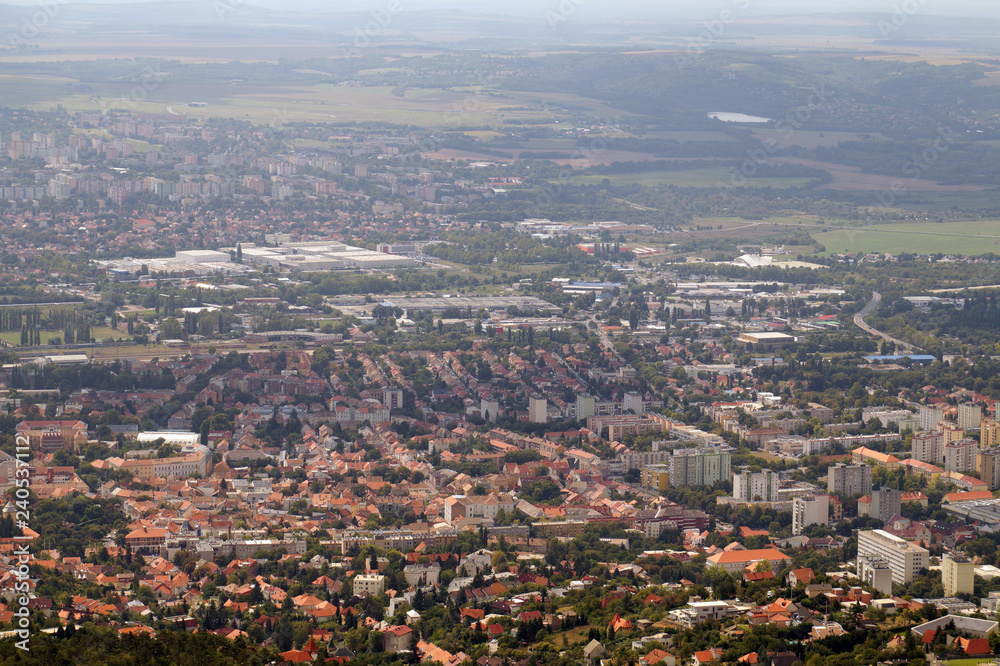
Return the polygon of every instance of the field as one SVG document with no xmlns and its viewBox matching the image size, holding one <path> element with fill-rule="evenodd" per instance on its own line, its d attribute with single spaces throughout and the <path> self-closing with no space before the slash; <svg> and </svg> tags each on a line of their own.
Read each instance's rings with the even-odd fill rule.
<svg viewBox="0 0 1000 666">
<path fill-rule="evenodd" d="M 135 112 L 196 118 L 236 118 L 277 125 L 299 121 L 348 123 L 363 122 L 383 122 L 420 125 L 431 128 L 465 125 L 501 126 L 504 120 L 537 118 L 551 96 L 535 95 L 525 99 L 502 98 L 487 92 L 462 92 L 432 88 L 408 89 L 402 97 L 392 94 L 393 88 L 388 86 L 365 87 L 322 83 L 310 86 L 259 85 L 237 81 L 224 85 L 173 80 L 167 71 L 144 87 L 131 83 L 108 81 L 82 83 L 74 79 L 54 76 L 25 76 L 13 74 L 0 76 L 6 105 L 46 110 L 60 104 L 69 111 L 100 111 L 119 109 Z M 579 103 L 594 111 L 607 109 L 598 103 L 578 97 Z M 206 102 L 209 106 L 200 108 L 188 107 L 189 102 Z"/>
<path fill-rule="evenodd" d="M 836 146 L 841 142 L 885 139 L 881 134 L 866 134 L 851 132 L 826 132 L 799 130 L 792 132 L 785 130 L 769 129 L 767 130 L 753 130 L 753 136 L 761 140 L 767 147 L 772 145 L 782 148 L 793 146 L 800 146 L 805 148 L 830 147 Z"/>
<path fill-rule="evenodd" d="M 908 178 L 902 176 L 903 165 L 900 165 L 900 176 L 895 176 L 864 173 L 857 167 L 793 157 L 772 157 L 773 162 L 777 164 L 795 164 L 825 170 L 831 175 L 831 182 L 823 185 L 824 189 L 859 191 L 870 191 L 877 194 L 884 193 L 885 198 L 896 192 L 902 194 L 908 192 L 964 192 L 981 191 L 988 188 L 983 186 L 971 185 L 941 185 L 931 180 Z M 879 200 L 873 194 L 871 206 L 879 205 Z"/>
<path fill-rule="evenodd" d="M 669 185 L 680 187 L 696 187 L 705 188 L 729 186 L 731 178 L 731 169 L 727 167 L 679 171 L 654 171 L 630 174 L 576 176 L 571 179 L 574 184 L 599 184 L 606 178 L 615 186 L 635 184 L 648 186 Z M 778 189 L 803 188 L 815 179 L 807 178 L 754 178 L 742 180 L 741 187 L 756 188 L 772 187 Z"/>
<path fill-rule="evenodd" d="M 976 255 L 992 252 L 1000 254 L 1000 220 L 968 221 L 941 223 L 904 223 L 861 229 L 842 229 L 821 233 L 813 233 L 813 237 L 826 248 L 826 253 L 863 252 L 883 252 L 893 254 L 911 252 L 920 254 L 949 253 Z"/>
<path fill-rule="evenodd" d="M 553 634 L 543 640 L 558 649 L 585 640 L 592 625 L 582 625 L 566 631 Z"/>
<path fill-rule="evenodd" d="M 125 339 L 130 339 L 126 332 L 116 331 L 106 327 L 93 327 L 91 330 L 92 337 L 97 341 L 101 341 L 118 338 Z M 14 346 L 19 346 L 20 340 L 20 331 L 11 331 L 9 332 L 0 333 L 0 339 Z M 43 331 L 40 333 L 42 344 L 48 344 L 51 339 L 56 338 L 62 338 L 64 331 Z"/>
</svg>

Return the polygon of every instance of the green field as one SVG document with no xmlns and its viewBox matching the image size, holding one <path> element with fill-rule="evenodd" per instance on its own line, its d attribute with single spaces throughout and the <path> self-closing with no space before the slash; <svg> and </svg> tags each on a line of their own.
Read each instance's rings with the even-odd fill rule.
<svg viewBox="0 0 1000 666">
<path fill-rule="evenodd" d="M 116 331 L 106 327 L 92 327 L 91 334 L 98 342 L 110 339 L 130 339 L 126 332 Z M 0 338 L 14 346 L 18 346 L 20 342 L 20 331 L 12 331 L 8 332 L 0 333 Z M 64 331 L 41 331 L 41 340 L 43 344 L 48 344 L 51 339 L 56 338 L 62 338 Z"/>
<path fill-rule="evenodd" d="M 992 252 L 1000 255 L 1000 220 L 962 221 L 940 223 L 919 222 L 882 225 L 863 230 L 843 229 L 822 233 L 812 233 L 813 237 L 826 248 L 826 254 L 850 252 L 883 252 L 893 254 L 911 252 L 920 254 L 945 253 L 976 255 Z"/>
<path fill-rule="evenodd" d="M 680 187 L 698 187 L 702 188 L 723 187 L 730 185 L 731 171 L 730 167 L 715 167 L 717 168 L 670 171 L 653 171 L 629 174 L 573 176 L 572 182 L 578 184 L 599 184 L 606 178 L 615 186 L 622 186 L 634 184 L 649 186 L 672 185 Z M 755 178 L 751 179 L 743 179 L 743 187 L 758 188 L 770 187 L 779 189 L 798 188 L 804 187 L 814 180 L 810 178 Z"/>
</svg>

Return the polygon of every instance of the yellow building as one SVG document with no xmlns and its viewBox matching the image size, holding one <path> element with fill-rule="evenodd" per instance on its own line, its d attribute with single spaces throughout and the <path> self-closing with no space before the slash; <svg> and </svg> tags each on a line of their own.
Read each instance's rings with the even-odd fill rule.
<svg viewBox="0 0 1000 666">
<path fill-rule="evenodd" d="M 900 460 L 893 455 L 879 452 L 863 446 L 856 449 L 852 450 L 852 462 L 855 464 L 867 463 L 893 470 L 899 467 Z"/>
<path fill-rule="evenodd" d="M 981 421 L 980 426 L 981 435 L 980 442 L 980 448 L 983 449 L 997 447 L 1000 443 L 1000 421 L 984 417 Z"/>
<path fill-rule="evenodd" d="M 959 592 L 974 593 L 974 572 L 975 566 L 969 558 L 958 553 L 953 552 L 944 555 L 941 560 L 942 576 L 942 581 L 945 597 L 953 597 Z"/>
<path fill-rule="evenodd" d="M 665 491 L 669 486 L 669 474 L 667 465 L 647 465 L 642 468 L 641 473 L 641 485 L 647 488 L 654 489 L 660 492 Z"/>
<path fill-rule="evenodd" d="M 947 445 L 949 443 L 959 441 L 965 438 L 965 430 L 959 427 L 957 424 L 942 424 L 940 429 L 944 437 L 944 444 Z"/>
</svg>

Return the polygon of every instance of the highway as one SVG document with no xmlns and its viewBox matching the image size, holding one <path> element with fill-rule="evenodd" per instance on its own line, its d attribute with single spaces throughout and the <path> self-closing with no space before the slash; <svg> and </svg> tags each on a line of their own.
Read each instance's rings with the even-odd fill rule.
<svg viewBox="0 0 1000 666">
<path fill-rule="evenodd" d="M 893 337 L 872 327 L 865 322 L 864 318 L 880 307 L 881 299 L 881 294 L 873 291 L 872 299 L 867 303 L 863 309 L 854 315 L 854 323 L 860 328 L 866 332 L 876 337 L 879 337 L 887 341 L 895 343 L 897 347 L 910 350 L 920 350 L 920 348 L 909 343 Z"/>
</svg>

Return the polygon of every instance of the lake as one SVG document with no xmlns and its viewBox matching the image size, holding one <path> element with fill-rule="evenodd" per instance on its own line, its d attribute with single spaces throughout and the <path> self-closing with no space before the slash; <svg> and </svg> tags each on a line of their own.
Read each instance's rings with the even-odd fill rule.
<svg viewBox="0 0 1000 666">
<path fill-rule="evenodd" d="M 708 117 L 725 122 L 744 123 L 762 123 L 771 122 L 770 118 L 749 115 L 741 113 L 721 112 L 708 112 Z"/>
</svg>

